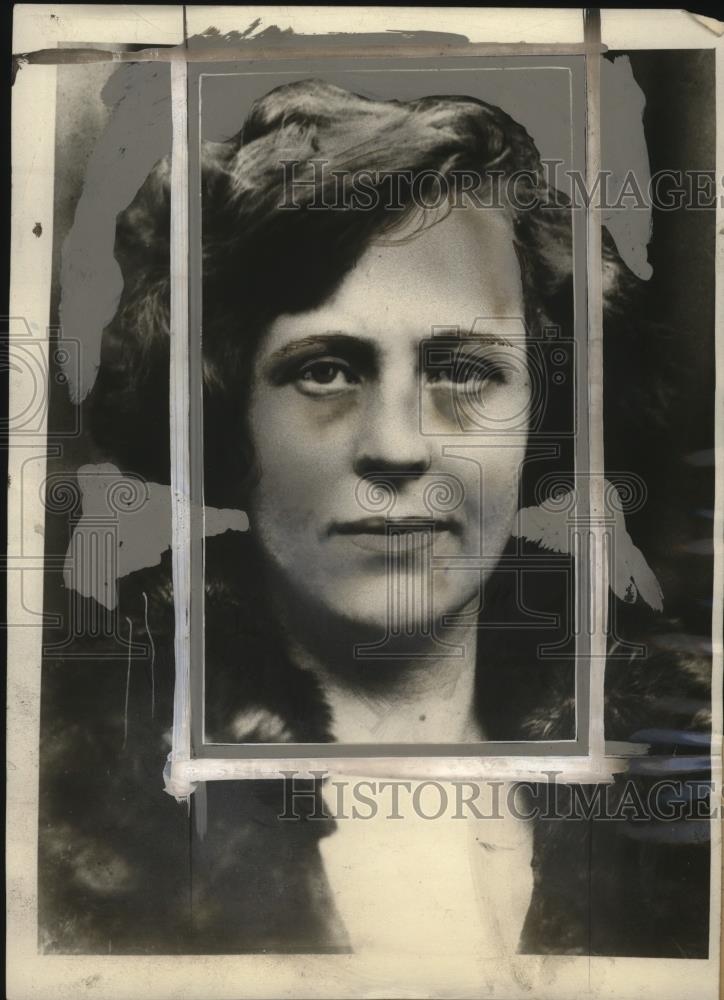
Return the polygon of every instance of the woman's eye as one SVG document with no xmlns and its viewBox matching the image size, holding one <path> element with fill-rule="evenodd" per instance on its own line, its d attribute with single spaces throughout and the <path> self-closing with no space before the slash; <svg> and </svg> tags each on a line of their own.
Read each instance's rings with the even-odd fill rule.
<svg viewBox="0 0 724 1000">
<path fill-rule="evenodd" d="M 296 382 L 298 389 L 307 394 L 317 396 L 331 394 L 346 390 L 349 386 L 359 383 L 359 378 L 346 362 L 335 359 L 317 359 L 302 366 L 298 371 Z"/>
<path fill-rule="evenodd" d="M 447 386 L 457 389 L 473 390 L 482 388 L 488 382 L 502 383 L 506 382 L 506 372 L 504 366 L 497 362 L 477 357 L 459 357 L 452 364 L 434 368 L 427 373 L 427 384 Z"/>
</svg>

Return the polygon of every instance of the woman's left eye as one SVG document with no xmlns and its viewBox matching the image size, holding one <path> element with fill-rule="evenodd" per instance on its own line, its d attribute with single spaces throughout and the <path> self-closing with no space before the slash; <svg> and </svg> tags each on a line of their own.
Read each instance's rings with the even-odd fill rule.
<svg viewBox="0 0 724 1000">
<path fill-rule="evenodd" d="M 503 365 L 490 359 L 472 356 L 459 358 L 452 364 L 434 368 L 428 371 L 426 379 L 427 383 L 433 385 L 445 385 L 461 389 L 479 387 L 488 382 L 502 383 L 506 381 L 506 373 Z"/>
<path fill-rule="evenodd" d="M 295 381 L 299 390 L 305 394 L 318 396 L 335 394 L 345 390 L 350 386 L 359 383 L 360 379 L 347 363 L 339 359 L 329 359 L 323 358 L 306 363 L 300 367 Z"/>
</svg>

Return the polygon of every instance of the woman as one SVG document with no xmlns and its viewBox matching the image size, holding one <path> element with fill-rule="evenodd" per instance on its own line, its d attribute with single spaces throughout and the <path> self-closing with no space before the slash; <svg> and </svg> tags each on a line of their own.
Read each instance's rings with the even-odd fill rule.
<svg viewBox="0 0 724 1000">
<path fill-rule="evenodd" d="M 276 89 L 254 105 L 238 138 L 203 150 L 203 303 L 205 500 L 210 506 L 243 508 L 249 514 L 249 535 L 206 545 L 206 731 L 215 742 L 471 743 L 491 739 L 568 739 L 574 735 L 573 659 L 540 661 L 538 647 L 561 638 L 544 627 L 518 627 L 526 611 L 558 613 L 565 634 L 570 572 L 511 573 L 509 556 L 532 555 L 511 540 L 516 513 L 533 487 L 520 472 L 535 467 L 534 434 L 559 426 L 566 400 L 538 408 L 533 352 L 545 326 L 572 330 L 571 210 L 545 184 L 535 146 L 525 131 L 500 110 L 468 97 L 443 97 L 405 103 L 370 101 L 323 82 L 302 80 Z M 307 950 L 379 948 L 366 932 L 393 904 L 362 890 L 369 868 L 350 882 L 343 860 L 376 843 L 380 858 L 392 858 L 391 827 L 345 826 L 339 820 L 279 822 L 281 782 L 210 784 L 206 837 L 189 845 L 174 815 L 146 790 L 142 817 L 111 840 L 107 881 L 95 887 L 82 851 L 68 863 L 49 833 L 48 947 L 66 951 L 71 936 L 96 951 L 101 923 L 115 950 Z M 407 914 L 426 903 L 458 914 L 447 930 L 434 918 L 413 947 L 468 930 L 473 941 L 499 955 L 516 950 L 645 954 L 661 947 L 662 928 L 650 925 L 634 939 L 620 898 L 611 899 L 592 931 L 590 879 L 632 846 L 604 828 L 605 848 L 591 866 L 589 826 L 576 819 L 531 828 L 509 815 L 495 829 L 470 827 L 451 846 L 451 869 L 407 898 Z M 168 273 L 169 168 L 161 163 L 119 223 L 117 249 L 126 284 L 90 406 L 96 440 L 117 463 L 156 482 L 167 482 Z M 630 664 L 609 673 L 608 737 L 624 739 L 653 722 L 651 688 Z M 162 657 L 171 655 L 172 613 L 167 565 L 127 582 L 123 601 L 130 620 L 149 602 L 151 632 Z M 138 872 L 147 844 L 175 824 L 155 892 L 138 902 Z M 610 312 L 619 313 L 634 284 L 610 244 L 604 242 L 605 300 Z M 133 767 L 113 771 L 130 788 L 165 748 L 160 729 L 155 744 L 130 750 Z M 420 853 L 407 864 L 405 885 L 435 857 L 435 845 L 418 830 L 405 843 Z M 681 692 L 677 664 L 663 657 L 656 690 Z M 157 712 L 167 723 L 173 672 L 164 662 Z M 684 945 L 677 930 L 671 947 L 694 953 L 702 936 L 690 920 Z M 466 883 L 469 856 L 481 857 L 480 841 L 492 859 Z M 658 882 L 636 880 L 640 897 L 658 906 Z M 572 458 L 562 445 L 551 469 L 570 478 Z M 186 861 L 192 863 L 191 907 L 182 902 Z M 138 912 L 131 926 L 115 904 L 121 897 Z M 491 887 L 509 886 L 504 904 Z M 355 928 L 355 913 L 371 908 Z"/>
<path fill-rule="evenodd" d="M 430 98 L 408 105 L 364 100 L 328 84 L 306 81 L 277 89 L 254 107 L 237 141 L 204 150 L 204 265 L 205 499 L 209 505 L 247 509 L 253 527 L 240 556 L 232 555 L 212 586 L 230 591 L 222 601 L 261 603 L 245 620 L 272 614 L 305 649 L 296 654 L 337 704 L 334 739 L 355 742 L 474 741 L 491 736 L 473 709 L 476 645 L 473 628 L 440 631 L 418 623 L 413 632 L 433 632 L 425 649 L 392 650 L 397 666 L 354 657 L 353 649 L 379 641 L 387 626 L 386 534 L 401 519 L 420 520 L 420 531 L 403 533 L 415 546 L 431 530 L 437 569 L 428 615 L 437 622 L 453 613 L 474 624 L 471 612 L 509 540 L 520 499 L 519 476 L 526 454 L 530 400 L 540 390 L 527 363 L 526 343 L 556 321 L 570 335 L 572 304 L 569 209 L 551 201 L 529 136 L 501 111 L 467 98 Z M 92 413 L 96 435 L 114 459 L 158 482 L 166 479 L 164 420 L 153 421 L 160 439 L 150 440 L 146 413 L 135 435 L 139 396 L 162 408 L 168 324 L 168 252 L 156 229 L 169 178 L 163 166 L 147 184 L 121 228 L 121 256 L 144 242 L 153 255 L 126 275 L 125 300 L 109 337 Z M 357 682 L 391 685 L 392 674 L 405 678 L 394 713 L 396 731 L 367 731 L 353 708 Z M 248 739 L 239 720 L 217 717 L 233 698 L 219 690 L 209 669 L 207 729 L 217 741 Z M 451 673 L 458 678 L 456 704 L 425 712 L 417 702 L 444 688 Z M 371 206 L 354 207 L 362 174 L 379 178 Z M 562 403 L 552 400 L 535 429 L 546 433 L 572 398 L 569 389 Z M 572 475 L 572 457 L 563 443 L 560 458 L 541 469 Z M 625 271 L 608 250 L 611 294 L 626 280 Z M 415 661 L 423 666 L 427 693 L 411 698 Z M 447 334 L 448 364 L 436 360 L 433 335 Z M 260 571 L 277 606 L 255 599 Z M 453 491 L 446 511 L 429 507 L 439 489 Z M 312 621 L 330 645 L 326 657 L 308 626 Z M 559 669 L 572 699 L 571 659 Z M 450 182 L 450 197 L 441 203 L 438 177 Z M 296 726 L 309 727 L 308 712 L 294 711 Z M 352 182 L 346 193 L 338 184 L 340 168 Z M 531 186 L 542 207 L 530 211 Z M 449 652 L 464 649 L 465 668 Z M 487 587 L 488 603 L 499 588 Z"/>
</svg>

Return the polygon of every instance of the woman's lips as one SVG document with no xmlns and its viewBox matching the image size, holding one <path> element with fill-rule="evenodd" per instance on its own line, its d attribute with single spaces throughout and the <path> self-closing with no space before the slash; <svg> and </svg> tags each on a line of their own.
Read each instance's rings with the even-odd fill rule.
<svg viewBox="0 0 724 1000">
<path fill-rule="evenodd" d="M 435 542 L 460 534 L 459 525 L 451 520 L 437 520 L 416 517 L 404 518 L 389 518 L 375 517 L 346 522 L 336 522 L 329 529 L 329 536 L 339 536 L 363 550 L 402 560 L 412 553 L 431 548 Z"/>
</svg>

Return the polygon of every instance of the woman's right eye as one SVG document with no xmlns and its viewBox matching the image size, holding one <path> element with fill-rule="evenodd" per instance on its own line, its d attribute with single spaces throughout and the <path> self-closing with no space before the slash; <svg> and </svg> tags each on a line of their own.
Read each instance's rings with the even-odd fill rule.
<svg viewBox="0 0 724 1000">
<path fill-rule="evenodd" d="M 347 390 L 351 386 L 359 383 L 360 379 L 347 362 L 340 359 L 331 359 L 323 358 L 308 362 L 299 368 L 295 381 L 297 388 L 306 395 L 319 396 L 334 395 Z"/>
</svg>

